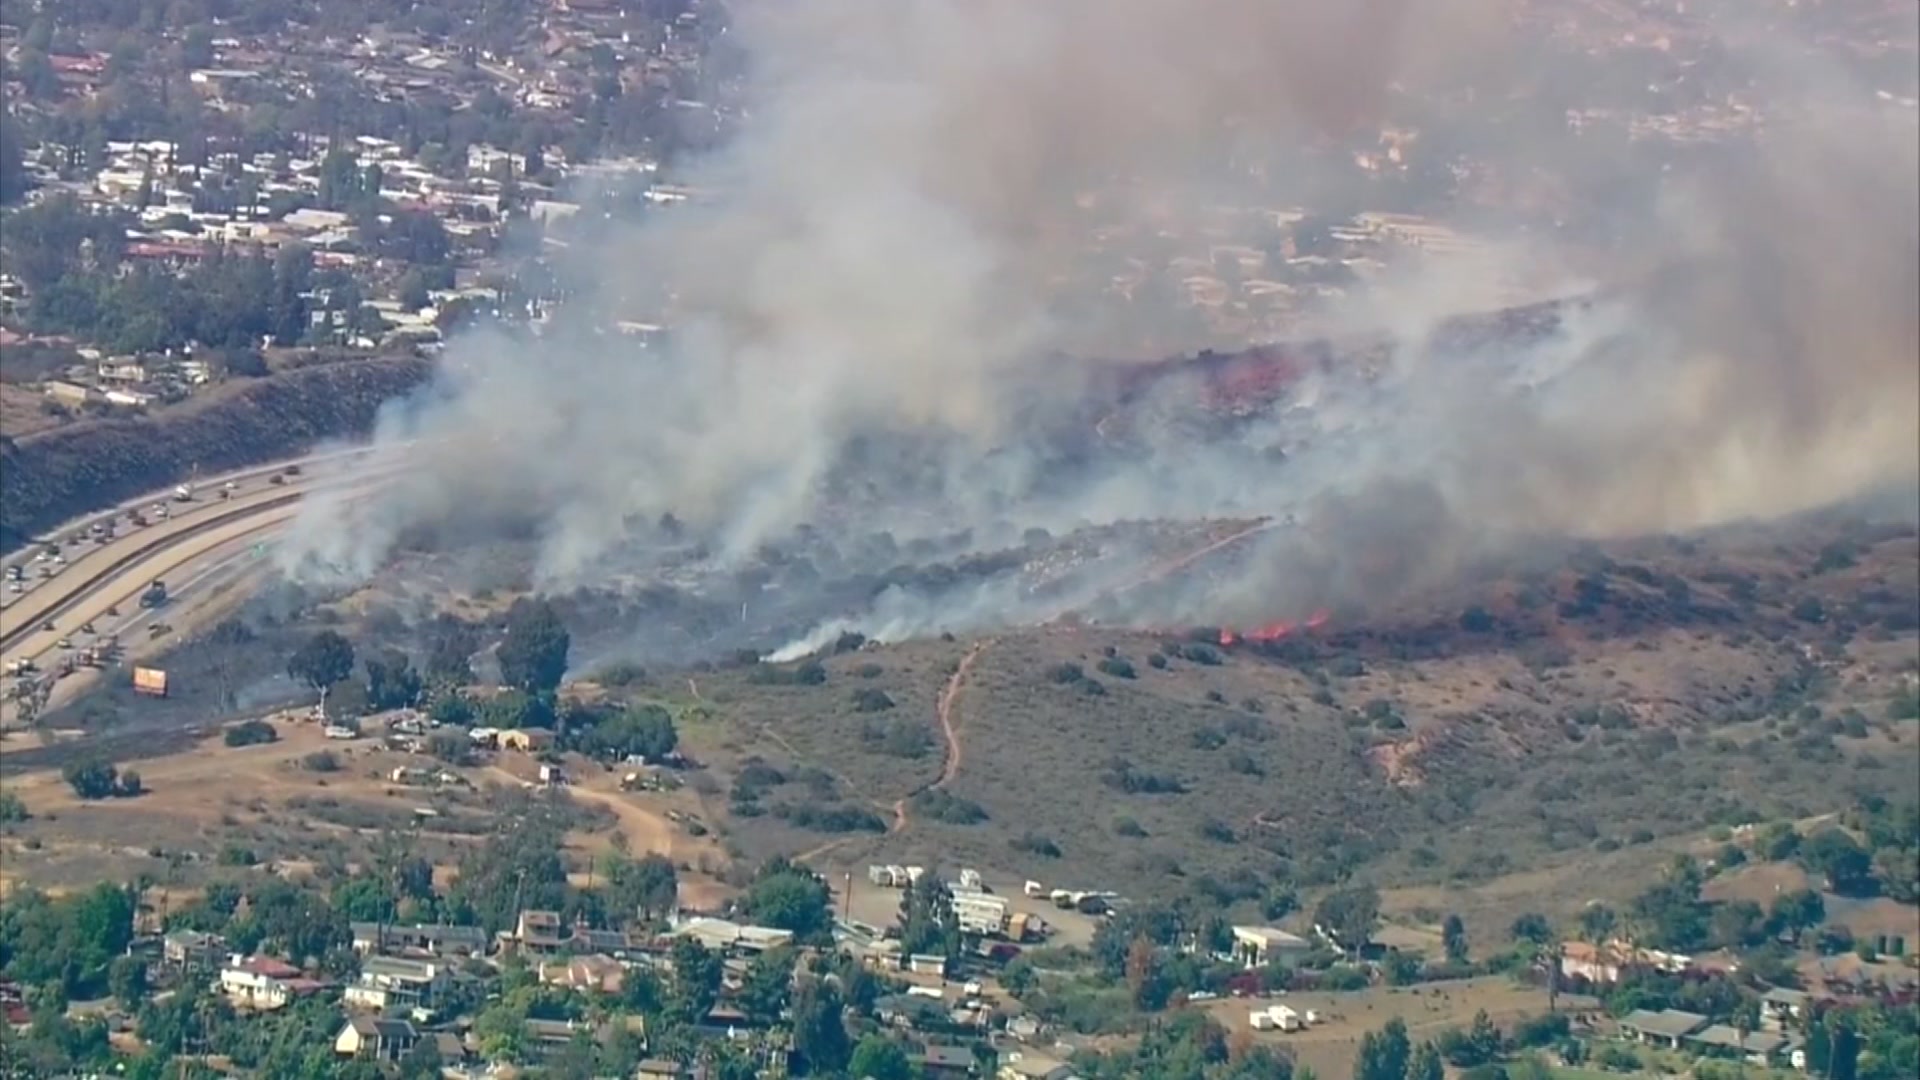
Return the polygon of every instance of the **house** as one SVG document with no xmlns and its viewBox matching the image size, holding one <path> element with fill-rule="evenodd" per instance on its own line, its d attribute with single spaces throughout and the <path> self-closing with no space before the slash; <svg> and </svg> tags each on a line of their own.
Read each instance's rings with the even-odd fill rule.
<svg viewBox="0 0 1920 1080">
<path fill-rule="evenodd" d="M 609 956 L 593 954 L 540 963 L 538 970 L 539 981 L 547 985 L 564 987 L 570 990 L 619 994 L 624 984 L 626 969 L 623 964 Z"/>
<path fill-rule="evenodd" d="M 236 1007 L 270 1011 L 284 1007 L 296 998 L 323 989 L 325 984 L 303 977 L 300 969 L 265 956 L 243 957 L 231 957 L 220 973 L 219 984 L 221 992 Z"/>
<path fill-rule="evenodd" d="M 1596 984 L 1616 985 L 1629 970 L 1636 968 L 1650 969 L 1670 974 L 1682 973 L 1694 967 L 1694 957 L 1637 947 L 1628 942 L 1613 940 L 1597 945 L 1584 942 L 1567 942 L 1561 948 L 1559 970 L 1563 976 L 1580 979 Z"/>
<path fill-rule="evenodd" d="M 1803 991 L 1777 987 L 1768 990 L 1761 998 L 1761 1025 L 1764 1030 L 1775 1031 L 1787 1031 L 1797 1026 L 1808 1015 L 1812 996 Z"/>
<path fill-rule="evenodd" d="M 1615 984 L 1621 980 L 1625 961 L 1611 949 L 1584 942 L 1567 942 L 1562 946 L 1559 966 L 1561 975 L 1569 978 L 1582 979 L 1595 984 Z"/>
<path fill-rule="evenodd" d="M 347 1005 L 383 1011 L 431 1007 L 449 983 L 449 973 L 443 963 L 398 957 L 374 955 L 365 959 L 355 983 L 345 990 L 343 998 Z"/>
<path fill-rule="evenodd" d="M 1311 944 L 1301 937 L 1274 927 L 1237 925 L 1232 927 L 1234 958 L 1249 968 L 1266 966 L 1271 964 L 1293 968 L 1312 948 Z"/>
<path fill-rule="evenodd" d="M 1793 1040 L 1780 1032 L 1761 1031 L 1744 1033 L 1729 1025 L 1713 1024 L 1685 1037 L 1685 1041 L 1691 1046 L 1709 1055 L 1735 1058 L 1764 1067 L 1785 1060 L 1793 1047 Z"/>
<path fill-rule="evenodd" d="M 1079 1075 L 1072 1067 L 1052 1056 L 1034 1050 L 1023 1050 L 1004 1055 L 997 1074 L 997 1080 L 1079 1080 Z"/>
<path fill-rule="evenodd" d="M 634 1075 L 635 1080 L 684 1080 L 689 1074 L 686 1068 L 669 1059 L 657 1058 L 650 1058 L 640 1061 Z"/>
<path fill-rule="evenodd" d="M 1684 1038 L 1708 1026 L 1708 1017 L 1678 1010 L 1667 1009 L 1656 1012 L 1645 1010 L 1635 1010 L 1620 1021 L 1621 1031 L 1628 1037 L 1642 1043 L 1679 1049 Z"/>
<path fill-rule="evenodd" d="M 597 1028 L 587 1022 L 531 1019 L 524 1022 L 529 1048 L 537 1058 L 561 1052 L 579 1037 L 584 1036 L 598 1042 L 611 1036 L 611 1026 L 603 1025 Z"/>
<path fill-rule="evenodd" d="M 103 399 L 99 392 L 93 388 L 61 380 L 50 380 L 42 384 L 45 395 L 63 404 L 78 405 Z"/>
<path fill-rule="evenodd" d="M 876 999 L 873 1005 L 874 1015 L 885 1025 L 909 1029 L 937 1027 L 942 1026 L 948 1021 L 947 1012 L 940 1001 L 912 995 L 886 995 Z"/>
<path fill-rule="evenodd" d="M 672 937 L 692 937 L 709 949 L 724 952 L 758 953 L 792 943 L 793 935 L 791 931 L 735 923 L 729 920 L 711 917 L 697 916 L 680 922 L 672 929 Z"/>
<path fill-rule="evenodd" d="M 921 1053 L 914 1055 L 911 1060 L 922 1075 L 931 1078 L 955 1078 L 971 1076 L 977 1071 L 977 1063 L 971 1048 L 960 1045 L 928 1044 Z"/>
<path fill-rule="evenodd" d="M 143 391 L 116 388 L 105 392 L 104 399 L 108 404 L 131 408 L 148 408 L 158 400 L 156 395 Z"/>
<path fill-rule="evenodd" d="M 167 934 L 163 940 L 162 957 L 166 964 L 179 969 L 211 970 L 220 961 L 226 943 L 221 935 L 189 930 L 181 930 Z"/>
<path fill-rule="evenodd" d="M 551 746 L 553 739 L 553 732 L 537 729 L 516 729 L 501 731 L 497 734 L 496 742 L 501 750 L 514 750 L 530 753 L 537 752 Z"/>
<path fill-rule="evenodd" d="M 546 955 L 561 952 L 566 946 L 566 928 L 557 912 L 540 910 L 520 911 L 511 939 L 519 950 L 541 955 Z"/>
<path fill-rule="evenodd" d="M 925 954 L 914 954 L 907 957 L 906 969 L 914 974 L 945 976 L 949 960 L 944 956 Z"/>
<path fill-rule="evenodd" d="M 379 1061 L 396 1062 L 408 1053 L 419 1040 L 419 1033 L 410 1021 L 361 1016 L 350 1018 L 334 1040 L 335 1055 L 351 1058 L 362 1058 Z"/>
<path fill-rule="evenodd" d="M 400 926 L 370 922 L 356 922 L 351 925 L 354 949 L 363 955 L 375 952 L 395 954 L 418 953 L 433 956 L 480 956 L 486 953 L 488 941 L 485 931 L 477 927 L 428 925 Z"/>
</svg>

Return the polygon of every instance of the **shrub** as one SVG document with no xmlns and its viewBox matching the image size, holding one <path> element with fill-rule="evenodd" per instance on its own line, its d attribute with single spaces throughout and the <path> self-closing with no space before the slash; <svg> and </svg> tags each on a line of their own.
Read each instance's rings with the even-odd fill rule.
<svg viewBox="0 0 1920 1080">
<path fill-rule="evenodd" d="M 1211 818 L 1202 822 L 1198 831 L 1203 838 L 1220 843 L 1229 844 L 1233 843 L 1237 838 L 1233 829 L 1227 824 L 1216 819 Z"/>
<path fill-rule="evenodd" d="M 1181 651 L 1181 655 L 1188 661 L 1205 666 L 1218 666 L 1222 664 L 1222 657 L 1218 650 L 1212 646 L 1201 644 L 1191 644 L 1184 647 Z"/>
<path fill-rule="evenodd" d="M 1069 685 L 1083 681 L 1086 677 L 1083 669 L 1077 664 L 1068 662 L 1056 665 L 1048 669 L 1047 676 L 1052 682 L 1062 685 Z"/>
<path fill-rule="evenodd" d="M 775 816 L 797 827 L 830 834 L 861 832 L 885 833 L 887 824 L 874 812 L 865 808 L 840 805 L 822 805 L 803 803 L 783 803 L 773 807 L 771 811 Z"/>
<path fill-rule="evenodd" d="M 648 678 L 648 672 L 642 665 L 628 661 L 616 661 L 601 669 L 594 677 L 594 681 L 609 687 L 627 687 L 646 682 Z"/>
<path fill-rule="evenodd" d="M 1130 661 L 1120 657 L 1114 656 L 1102 660 L 1097 667 L 1099 671 L 1112 677 L 1124 679 L 1134 679 L 1138 676 L 1136 670 Z"/>
<path fill-rule="evenodd" d="M 252 850 L 236 844 L 227 844 L 220 852 L 218 858 L 219 865 L 244 867 L 256 865 L 259 859 Z"/>
<path fill-rule="evenodd" d="M 1180 794 L 1186 791 L 1184 783 L 1174 777 L 1143 772 L 1122 759 L 1110 763 L 1101 780 L 1111 788 L 1130 794 Z"/>
<path fill-rule="evenodd" d="M 891 723 L 869 722 L 862 732 L 862 738 L 870 749 L 891 756 L 912 759 L 923 757 L 933 749 L 934 738 L 922 723 L 914 720 L 902 719 Z"/>
<path fill-rule="evenodd" d="M 428 738 L 427 749 L 435 758 L 453 765 L 469 765 L 476 758 L 472 740 L 465 735 L 457 732 L 436 732 Z"/>
<path fill-rule="evenodd" d="M 1168 666 L 1168 659 L 1164 654 L 1157 652 L 1150 655 L 1147 662 L 1149 666 L 1158 670 L 1165 670 Z"/>
<path fill-rule="evenodd" d="M 1225 745 L 1227 740 L 1223 733 L 1213 728 L 1204 726 L 1194 730 L 1190 736 L 1191 745 L 1196 749 L 1205 750 L 1213 750 Z"/>
<path fill-rule="evenodd" d="M 247 720 L 227 728 L 223 735 L 224 744 L 229 747 L 240 747 L 276 742 L 278 737 L 276 729 L 270 724 L 261 720 Z"/>
<path fill-rule="evenodd" d="M 1143 826 L 1136 820 L 1130 817 L 1124 816 L 1116 819 L 1113 825 L 1113 830 L 1116 835 L 1132 838 L 1144 838 L 1149 835 Z"/>
<path fill-rule="evenodd" d="M 914 797 L 912 804 L 916 812 L 930 819 L 953 825 L 972 825 L 988 820 L 988 812 L 977 803 L 954 795 L 942 789 L 929 789 Z"/>
<path fill-rule="evenodd" d="M 1012 840 L 1012 846 L 1015 850 L 1047 858 L 1059 858 L 1062 854 L 1061 848 L 1050 838 L 1040 833 L 1029 831 Z"/>
<path fill-rule="evenodd" d="M 31 816 L 22 800 L 12 792 L 0 791 L 0 823 L 13 823 L 27 821 Z"/>
<path fill-rule="evenodd" d="M 308 771 L 319 773 L 329 773 L 338 771 L 341 767 L 339 759 L 332 751 L 323 750 L 307 754 L 301 760 L 302 767 Z"/>
<path fill-rule="evenodd" d="M 852 698 L 855 711 L 862 713 L 872 713 L 885 711 L 894 708 L 896 703 L 888 694 L 878 689 L 869 687 L 856 690 Z"/>
</svg>

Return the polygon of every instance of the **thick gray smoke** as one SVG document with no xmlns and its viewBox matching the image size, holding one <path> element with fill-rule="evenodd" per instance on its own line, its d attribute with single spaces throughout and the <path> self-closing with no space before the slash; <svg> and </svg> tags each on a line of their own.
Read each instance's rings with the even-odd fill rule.
<svg viewBox="0 0 1920 1080">
<path fill-rule="evenodd" d="M 368 574 L 410 526 L 482 535 L 505 520 L 538 522 L 540 582 L 585 584 L 634 559 L 630 538 L 667 512 L 714 539 L 716 559 L 743 555 L 806 524 L 844 535 L 968 536 L 981 548 L 1010 543 L 1024 530 L 1141 519 L 1292 516 L 1300 527 L 1267 530 L 1247 573 L 1125 617 L 1259 618 L 1275 606 L 1359 599 L 1421 585 L 1520 536 L 1633 534 L 1792 513 L 1881 487 L 1920 482 L 1920 191 L 1914 111 L 1789 27 L 1737 14 L 1675 17 L 1680 48 L 1700 50 L 1762 121 L 1757 139 L 1668 159 L 1570 132 L 1565 95 L 1547 92 L 1542 34 L 1497 1 L 818 0 L 741 4 L 732 34 L 753 65 L 747 119 L 726 150 L 687 168 L 708 199 L 619 226 L 575 256 L 605 310 L 663 298 L 674 342 L 652 352 L 601 336 L 552 337 L 535 347 L 480 333 L 456 341 L 434 395 L 393 414 L 380 437 L 411 471 L 350 522 L 332 506 L 309 512 L 285 555 L 298 574 Z M 1127 451 L 1104 456 L 1058 441 L 1097 374 L 1060 356 L 1147 356 L 1198 344 L 1170 300 L 1141 294 L 1130 307 L 1086 303 L 1091 233 L 1121 252 L 1218 227 L 1210 209 L 1285 194 L 1309 207 L 1342 201 L 1341 147 L 1373 145 L 1386 125 L 1422 127 L 1513 187 L 1511 212 L 1478 216 L 1504 240 L 1497 257 L 1393 273 L 1328 316 L 1330 326 L 1387 328 L 1403 341 L 1369 383 L 1339 375 L 1310 378 L 1276 415 L 1202 437 L 1179 418 L 1178 400 L 1151 401 L 1132 418 Z M 1599 283 L 1608 297 L 1525 349 L 1451 351 L 1421 345 L 1441 314 L 1489 301 L 1494 263 L 1525 267 L 1543 295 Z M 896 635 L 1047 616 L 999 584 L 961 602 L 896 595 L 852 623 Z M 1555 200 L 1606 211 L 1606 243 L 1560 235 L 1520 188 L 1538 172 Z M 1911 49 L 1913 18 L 1893 25 Z"/>
</svg>

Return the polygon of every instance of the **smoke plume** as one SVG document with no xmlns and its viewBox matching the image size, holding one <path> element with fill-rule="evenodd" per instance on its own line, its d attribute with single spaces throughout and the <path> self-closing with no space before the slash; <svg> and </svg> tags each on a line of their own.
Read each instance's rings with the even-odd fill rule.
<svg viewBox="0 0 1920 1080">
<path fill-rule="evenodd" d="M 1920 223 L 1913 91 L 1823 42 L 1822 28 L 1721 11 L 1653 17 L 1659 40 L 1628 47 L 1598 9 L 1471 0 L 1273 0 L 820 0 L 742 3 L 729 33 L 750 70 L 743 120 L 723 150 L 677 168 L 702 199 L 608 227 L 566 256 L 593 287 L 582 308 L 663 318 L 673 329 L 666 349 L 561 327 L 531 342 L 483 330 L 455 340 L 435 390 L 389 415 L 379 442 L 410 469 L 349 523 L 337 507 L 314 507 L 283 554 L 296 574 L 367 575 L 410 527 L 483 537 L 507 523 L 534 523 L 541 583 L 563 588 L 646 563 L 635 541 L 666 513 L 711 540 L 713 559 L 742 558 L 805 527 L 849 540 L 886 530 L 902 541 L 965 534 L 955 552 L 1015 544 L 1023 531 L 1156 519 L 1273 518 L 1235 574 L 1115 618 L 1261 619 L 1277 606 L 1382 600 L 1529 535 L 1604 537 L 1773 517 L 1920 480 Z M 1378 152 L 1386 130 L 1418 132 L 1413 152 L 1478 194 L 1460 213 L 1495 243 L 1477 259 L 1427 259 L 1350 288 L 1319 325 L 1388 334 L 1363 380 L 1359 363 L 1309 375 L 1272 413 L 1223 427 L 1192 423 L 1192 389 L 1170 384 L 1133 405 L 1119 444 L 1094 436 L 1086 402 L 1110 371 L 1097 357 L 1144 358 L 1220 342 L 1195 329 L 1183 296 L 1115 278 L 1178 247 L 1269 246 L 1275 226 L 1251 206 L 1354 209 L 1352 152 Z M 1443 314 L 1493 303 L 1518 268 L 1538 293 L 1599 289 L 1542 341 L 1449 344 L 1432 335 Z M 1058 614 L 999 582 L 965 599 L 895 592 L 845 625 L 903 635 Z M 1635 115 L 1697 115 L 1756 117 L 1752 132 L 1698 144 L 1626 136 Z M 1638 64 L 1682 74 L 1650 102 Z M 1891 17 L 1894 48 L 1913 49 L 1911 5 Z M 1073 604 L 1107 594 L 1117 574 L 1069 592 Z M 1605 124 L 1572 113 L 1625 99 Z"/>
</svg>

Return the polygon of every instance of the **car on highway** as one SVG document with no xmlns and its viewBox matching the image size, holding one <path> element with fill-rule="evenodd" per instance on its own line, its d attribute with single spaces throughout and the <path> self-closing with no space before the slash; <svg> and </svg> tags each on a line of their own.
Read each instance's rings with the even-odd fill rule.
<svg viewBox="0 0 1920 1080">
<path fill-rule="evenodd" d="M 51 633 L 56 631 L 55 623 L 50 620 L 44 622 L 41 628 L 43 632 Z"/>
<path fill-rule="evenodd" d="M 63 637 L 57 640 L 57 647 L 61 649 L 73 649 L 73 644 L 71 638 Z"/>
<path fill-rule="evenodd" d="M 15 594 L 21 594 L 24 590 L 24 584 L 19 580 L 11 580 L 8 584 L 8 591 Z"/>
<path fill-rule="evenodd" d="M 96 634 L 95 625 L 90 621 L 83 624 L 81 628 L 82 633 L 91 634 Z"/>
</svg>

